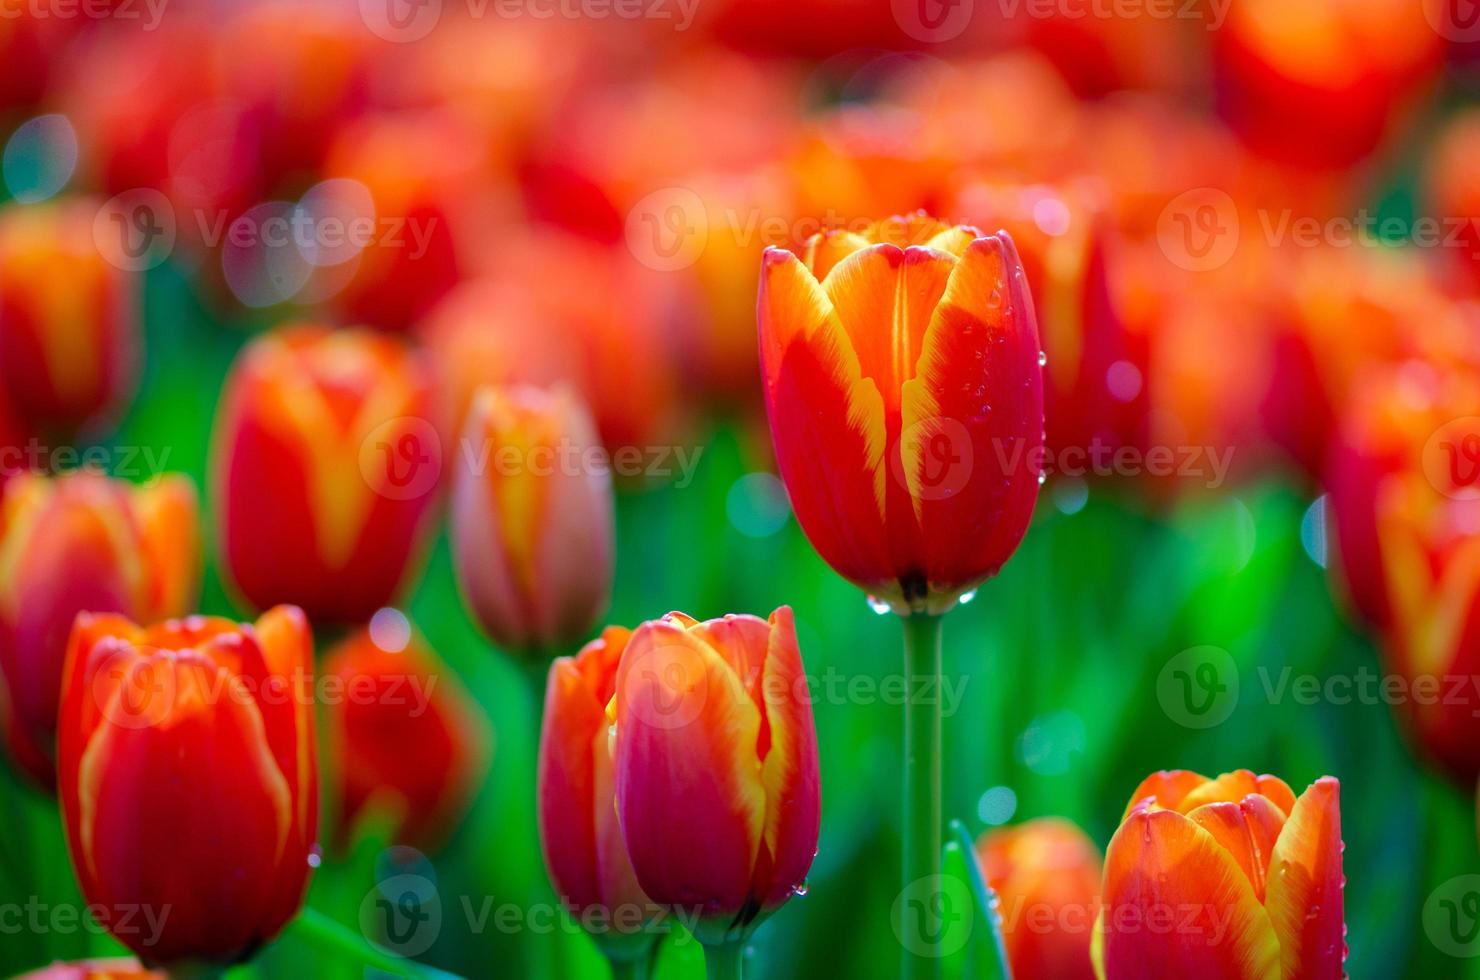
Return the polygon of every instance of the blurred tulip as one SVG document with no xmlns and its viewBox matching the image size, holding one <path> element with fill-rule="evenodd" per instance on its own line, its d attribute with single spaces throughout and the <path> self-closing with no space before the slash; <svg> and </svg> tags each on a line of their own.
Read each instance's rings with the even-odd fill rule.
<svg viewBox="0 0 1480 980">
<path fill-rule="evenodd" d="M 127 958 L 115 958 L 58 963 L 20 975 L 14 980 L 168 980 L 168 975 L 163 971 L 146 969 L 135 960 Z"/>
<path fill-rule="evenodd" d="M 1043 439 L 1043 376 L 1036 318 L 1020 258 L 1007 234 L 984 237 L 968 226 L 949 227 L 922 216 L 881 223 L 866 236 L 843 232 L 814 236 L 802 256 L 772 248 L 765 255 L 758 306 L 762 369 L 777 462 L 799 522 L 813 545 L 837 572 L 899 610 L 941 612 L 998 571 L 1022 540 L 1037 496 Z"/>
<path fill-rule="evenodd" d="M 1227 7 L 1227 21 L 1212 37 L 1221 113 L 1251 146 L 1267 156 L 1302 166 L 1341 169 L 1358 162 L 1378 148 L 1414 105 L 1425 84 L 1433 78 L 1442 60 L 1442 38 L 1429 24 L 1422 4 L 1402 0 L 1370 0 L 1360 3 L 1332 0 L 1306 3 L 1295 16 L 1281 0 L 1250 0 Z"/>
<path fill-rule="evenodd" d="M 613 765 L 606 709 L 616 692 L 616 677 L 632 632 L 622 627 L 609 627 L 575 656 L 556 658 L 549 669 L 539 752 L 539 825 L 545 865 L 557 893 L 572 916 L 584 921 L 595 910 L 610 927 L 591 934 L 607 956 L 626 962 L 642 954 L 653 940 L 641 930 L 658 909 L 638 885 L 622 835 L 615 808 Z"/>
<path fill-rule="evenodd" d="M 1047 15 L 1036 13 L 1020 16 L 1025 40 L 1052 62 L 1078 94 L 1092 98 L 1125 88 L 1191 89 L 1203 82 L 1197 71 L 1207 57 L 1199 43 L 1205 33 L 1222 25 L 1215 8 L 1189 8 L 1176 18 L 1149 16 L 1143 11 L 1108 12 L 1087 0 L 1067 0 L 1045 9 Z M 1206 23 L 1191 13 L 1201 11 Z"/>
<path fill-rule="evenodd" d="M 115 937 L 150 964 L 208 963 L 226 965 L 251 955 L 298 912 L 317 854 L 315 842 L 318 797 L 313 716 L 312 640 L 304 614 L 294 607 L 276 607 L 251 625 L 198 616 L 143 629 L 116 615 L 82 615 L 70 638 L 59 733 L 59 795 L 72 861 L 85 901 L 111 908 L 153 910 L 157 930 L 117 930 Z"/>
<path fill-rule="evenodd" d="M 430 376 L 418 357 L 397 339 L 360 330 L 333 330 L 315 325 L 293 325 L 262 335 L 243 348 L 226 382 L 213 434 L 211 470 L 219 546 L 224 568 L 244 599 L 260 609 L 285 601 L 303 607 L 312 617 L 341 622 L 363 622 L 393 599 L 420 556 L 440 478 L 442 456 Z"/>
<path fill-rule="evenodd" d="M 0 210 L 0 381 L 17 415 L 35 432 L 63 439 L 109 426 L 132 398 L 137 380 L 140 298 L 135 277 L 107 261 L 94 242 L 94 221 L 100 205 L 94 200 L 80 199 L 31 205 L 9 205 Z"/>
<path fill-rule="evenodd" d="M 1097 973 L 1105 980 L 1170 980 L 1194 976 L 1250 980 L 1341 977 L 1346 956 L 1339 783 L 1329 775 L 1314 782 L 1299 799 L 1281 779 L 1240 770 L 1211 779 L 1187 771 L 1161 772 L 1148 777 L 1136 791 L 1106 854 L 1103 902 L 1093 941 Z"/>
<path fill-rule="evenodd" d="M 467 264 L 469 226 L 477 224 L 488 184 L 483 180 L 484 154 L 473 132 L 446 113 L 429 111 L 367 116 L 339 130 L 328 152 L 323 176 L 356 187 L 356 193 L 334 207 L 354 221 L 371 221 L 375 231 L 369 242 L 354 242 L 356 253 L 342 268 L 349 278 L 334 300 L 349 320 L 392 330 L 406 330 L 457 283 Z"/>
<path fill-rule="evenodd" d="M 607 719 L 615 726 L 613 749 L 617 817 L 639 885 L 655 901 L 697 917 L 691 931 L 705 944 L 720 945 L 745 936 L 802 888 L 817 849 L 820 815 L 818 756 L 811 704 L 790 608 L 780 607 L 765 621 L 744 614 L 701 622 L 676 612 L 638 627 L 622 653 Z"/>
<path fill-rule="evenodd" d="M 1097 913 L 1103 866 L 1097 846 L 1074 823 L 1058 818 L 1040 818 L 1017 826 L 987 831 L 977 842 L 976 853 L 987 882 L 999 898 L 1003 940 L 1013 975 L 1026 978 L 1044 977 L 1059 980 L 1094 980 L 1094 972 L 1090 956 L 1091 928 Z"/>
<path fill-rule="evenodd" d="M 463 428 L 452 478 L 451 537 L 458 582 L 466 607 L 490 638 L 507 652 L 555 654 L 585 637 L 608 605 L 613 571 L 613 505 L 610 474 L 588 413 L 568 389 L 485 388 L 476 396 Z"/>
<path fill-rule="evenodd" d="M 1430 210 L 1444 222 L 1443 227 L 1454 243 L 1464 247 L 1444 249 L 1445 258 L 1466 277 L 1471 291 L 1480 286 L 1480 176 L 1476 173 L 1474 162 L 1480 155 L 1480 110 L 1470 109 L 1455 114 L 1446 123 L 1426 162 L 1427 197 Z"/>
<path fill-rule="evenodd" d="M 338 680 L 343 695 L 329 705 L 325 715 L 338 783 L 338 839 L 349 842 L 359 817 L 372 811 L 392 817 L 394 840 L 428 852 L 437 849 L 459 825 L 487 768 L 491 738 L 488 723 L 453 671 L 441 663 L 398 611 L 387 609 L 377 612 L 369 624 L 336 645 L 323 662 L 322 675 Z"/>
<path fill-rule="evenodd" d="M 188 478 L 173 474 L 138 487 L 84 469 L 53 479 L 25 472 L 8 483 L 0 510 L 0 693 L 6 743 L 14 762 L 42 785 L 53 784 L 57 714 L 68 635 L 75 617 L 83 611 L 118 612 L 146 623 L 181 614 L 195 603 L 199 585 L 200 548 L 196 492 Z"/>
</svg>

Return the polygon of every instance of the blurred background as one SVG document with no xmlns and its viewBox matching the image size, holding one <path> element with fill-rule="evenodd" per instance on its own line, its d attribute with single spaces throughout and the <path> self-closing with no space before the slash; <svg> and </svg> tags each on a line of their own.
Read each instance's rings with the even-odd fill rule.
<svg viewBox="0 0 1480 980">
<path fill-rule="evenodd" d="M 216 405 L 239 349 L 285 322 L 369 327 L 404 338 L 435 377 L 437 430 L 450 433 L 477 384 L 566 382 L 586 398 L 607 449 L 641 462 L 618 474 L 614 623 L 630 625 L 677 608 L 699 617 L 794 607 L 821 746 L 824 825 L 809 888 L 757 935 L 756 976 L 890 976 L 899 952 L 888 914 L 898 888 L 899 627 L 822 564 L 797 528 L 773 471 L 756 367 L 754 301 L 761 250 L 916 209 L 1017 237 L 1033 286 L 1048 363 L 1048 479 L 1020 552 L 946 627 L 946 809 L 974 835 L 1047 815 L 1074 820 L 1102 850 L 1137 782 L 1157 768 L 1274 772 L 1299 791 L 1324 773 L 1341 780 L 1351 977 L 1480 976 L 1480 940 L 1451 913 L 1480 903 L 1474 798 L 1480 753 L 1480 21 L 1465 0 L 377 0 L 209 3 L 198 0 L 0 0 L 0 444 L 5 475 L 94 465 L 134 482 L 181 471 L 206 490 Z M 440 521 L 383 628 L 418 631 L 472 707 L 445 735 L 475 761 L 464 796 L 415 834 L 369 805 L 354 819 L 326 787 L 323 857 L 307 905 L 396 957 L 466 976 L 607 975 L 593 944 L 550 909 L 533 810 L 542 662 L 485 640 L 459 601 L 445 523 Z M 83 916 L 54 802 L 10 766 L 0 771 L 0 968 L 9 973 L 121 949 Z M 360 976 L 366 967 L 289 930 L 233 976 Z M 436 921 L 390 936 L 373 909 L 380 881 L 411 874 L 440 909 Z M 209 497 L 203 612 L 245 618 L 253 611 L 223 577 Z M 702 976 L 701 948 L 681 933 L 663 941 L 660 978 Z M 326 786 L 347 761 L 326 746 Z"/>
</svg>

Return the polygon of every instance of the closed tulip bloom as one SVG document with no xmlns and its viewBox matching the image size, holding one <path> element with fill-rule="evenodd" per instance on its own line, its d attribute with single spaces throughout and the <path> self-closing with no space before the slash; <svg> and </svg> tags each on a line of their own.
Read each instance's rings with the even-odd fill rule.
<svg viewBox="0 0 1480 980">
<path fill-rule="evenodd" d="M 212 484 L 224 568 L 242 597 L 259 609 L 286 602 L 301 606 L 313 618 L 361 624 L 394 598 L 422 551 L 443 462 L 428 374 L 419 359 L 398 339 L 361 330 L 332 330 L 318 325 L 296 325 L 265 334 L 244 348 L 228 377 L 213 439 Z"/>
<path fill-rule="evenodd" d="M 695 934 L 703 943 L 725 943 L 746 935 L 802 888 L 817 849 L 820 820 L 818 756 L 812 712 L 791 610 L 781 606 L 766 620 L 742 614 L 701 622 L 676 612 L 638 627 L 622 655 L 608 717 L 614 726 L 615 789 L 618 819 L 639 884 L 654 901 L 696 916 Z"/>
<path fill-rule="evenodd" d="M 841 231 L 812 237 L 800 256 L 775 247 L 765 253 L 758 304 L 762 372 L 777 462 L 798 520 L 814 547 L 841 575 L 902 611 L 942 612 L 1000 568 L 1022 540 L 1037 496 L 1044 428 L 1043 385 L 1037 324 L 1018 254 L 1007 233 L 984 237 L 968 226 L 949 227 L 919 216 L 882 223 L 865 236 Z"/>
<path fill-rule="evenodd" d="M 10 205 L 0 210 L 0 380 L 15 413 L 33 431 L 58 439 L 105 429 L 132 397 L 136 385 L 139 339 L 138 284 L 131 274 L 109 263 L 94 244 L 93 226 L 99 205 L 94 201 L 80 200 L 31 205 Z"/>
<path fill-rule="evenodd" d="M 451 537 L 458 581 L 466 607 L 490 638 L 507 650 L 518 652 L 556 652 L 585 638 L 609 602 L 613 567 L 613 505 L 610 476 L 588 411 L 567 388 L 483 388 L 475 397 L 464 426 L 452 474 Z"/>
<path fill-rule="evenodd" d="M 69 632 L 78 612 L 118 612 L 147 623 L 180 614 L 195 602 L 199 586 L 200 552 L 196 491 L 188 478 L 174 474 L 140 487 L 84 469 L 55 479 L 26 472 L 8 483 L 0 511 L 0 698 L 6 743 L 13 762 L 43 786 L 53 783 L 57 713 Z"/>
<path fill-rule="evenodd" d="M 1094 956 L 1102 980 L 1177 980 L 1188 977 L 1235 980 L 1338 980 L 1346 957 L 1339 785 L 1333 777 L 1318 778 L 1298 799 L 1281 779 L 1240 770 L 1211 779 L 1188 771 L 1161 772 L 1148 777 L 1135 793 L 1107 852 L 1101 914 L 1095 928 Z"/>
<path fill-rule="evenodd" d="M 140 908 L 162 917 L 158 930 L 117 930 L 115 937 L 149 964 L 204 962 L 224 965 L 243 959 L 278 932 L 299 909 L 316 852 L 317 791 L 312 696 L 312 638 L 301 610 L 277 606 L 251 625 L 197 616 L 144 629 L 114 614 L 80 616 L 71 636 L 59 737 L 59 797 L 72 861 L 85 901 L 111 908 Z"/>
<path fill-rule="evenodd" d="M 1097 913 L 1102 871 L 1099 849 L 1080 828 L 1065 819 L 1040 818 L 1020 825 L 988 831 L 977 842 L 976 851 L 985 879 L 999 898 L 1002 934 L 1014 976 L 1063 980 L 1094 980 L 1090 951 L 1091 927 Z"/>
<path fill-rule="evenodd" d="M 340 839 L 348 841 L 358 819 L 368 811 L 390 815 L 395 840 L 427 852 L 440 846 L 461 820 L 485 771 L 491 745 L 488 723 L 453 671 L 440 662 L 400 612 L 387 608 L 333 649 L 323 662 L 323 675 L 337 679 L 342 695 L 327 706 L 326 718 L 338 782 Z"/>
<path fill-rule="evenodd" d="M 637 883 L 615 809 L 613 763 L 606 709 L 615 692 L 617 672 L 632 633 L 623 627 L 609 627 L 575 656 L 558 658 L 550 665 L 538 761 L 538 800 L 540 833 L 545 865 L 558 896 L 574 917 L 581 918 L 590 910 L 603 912 L 612 928 L 592 935 L 608 956 L 626 960 L 637 956 L 652 940 L 639 929 L 657 908 Z"/>
</svg>

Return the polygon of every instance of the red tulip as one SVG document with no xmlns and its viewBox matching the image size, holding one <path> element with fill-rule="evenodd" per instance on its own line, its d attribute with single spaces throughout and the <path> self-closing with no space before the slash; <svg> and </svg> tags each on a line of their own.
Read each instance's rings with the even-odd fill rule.
<svg viewBox="0 0 1480 980">
<path fill-rule="evenodd" d="M 136 383 L 139 340 L 138 287 L 133 275 L 107 262 L 94 241 L 94 221 L 100 204 L 89 199 L 32 205 L 11 205 L 0 210 L 0 380 L 15 412 L 34 431 L 63 438 L 108 426 L 132 397 Z"/>
<path fill-rule="evenodd" d="M 426 852 L 439 847 L 462 819 L 487 766 L 490 736 L 486 720 L 457 678 L 411 630 L 404 617 L 393 610 L 383 610 L 365 627 L 339 643 L 324 659 L 323 675 L 338 682 L 337 692 L 328 705 L 326 719 L 338 783 L 340 840 L 348 840 L 359 817 L 371 810 L 390 814 L 395 822 L 393 837 Z"/>
<path fill-rule="evenodd" d="M 451 535 L 459 584 L 466 606 L 487 634 L 508 651 L 557 652 L 586 636 L 609 602 L 613 562 L 613 505 L 609 473 L 603 459 L 592 455 L 600 449 L 588 412 L 567 389 L 483 388 L 470 409 L 454 464 L 451 511 Z"/>
<path fill-rule="evenodd" d="M 342 622 L 365 622 L 378 609 L 392 601 L 421 551 L 440 476 L 441 457 L 431 385 L 420 361 L 397 339 L 361 331 L 299 325 L 264 334 L 245 347 L 228 377 L 213 436 L 212 489 L 224 568 L 244 598 L 259 609 L 287 601 L 303 607 L 312 617 Z"/>
<path fill-rule="evenodd" d="M 1241 770 L 1211 780 L 1192 772 L 1161 772 L 1148 777 L 1137 790 L 1107 852 L 1102 907 L 1095 935 L 1095 962 L 1102 980 L 1177 980 L 1188 977 L 1234 980 L 1311 980 L 1342 977 L 1345 955 L 1339 785 L 1331 776 L 1319 779 L 1298 799 L 1282 780 Z"/>
<path fill-rule="evenodd" d="M 549 669 L 539 753 L 539 825 L 544 861 L 556 892 L 574 917 L 609 925 L 591 932 L 608 956 L 630 960 L 651 942 L 641 930 L 656 909 L 635 878 L 615 809 L 613 764 L 606 709 L 616 690 L 617 673 L 632 632 L 622 627 L 608 627 L 599 638 L 586 645 L 577 656 L 557 658 Z"/>
<path fill-rule="evenodd" d="M 678 612 L 641 625 L 633 634 L 619 663 L 608 719 L 616 727 L 613 746 L 617 816 L 638 883 L 654 901 L 696 916 L 696 937 L 707 943 L 721 943 L 745 935 L 802 888 L 816 852 L 821 815 L 816 735 L 791 610 L 782 606 L 766 621 L 740 614 L 701 623 Z"/>
<path fill-rule="evenodd" d="M 1097 914 L 1102 867 L 1099 850 L 1086 834 L 1070 821 L 1043 817 L 1014 827 L 990 830 L 977 841 L 976 852 L 985 878 L 999 899 L 1003 938 L 1013 975 L 1026 978 L 1051 977 L 1057 980 L 1092 980 L 1094 973 L 1090 955 L 1091 927 Z"/>
<path fill-rule="evenodd" d="M 118 612 L 146 623 L 181 614 L 195 602 L 199 581 L 199 532 L 195 489 L 187 478 L 175 474 L 139 487 L 84 470 L 53 479 L 30 473 L 18 475 L 6 486 L 0 519 L 0 699 L 7 746 L 15 763 L 42 785 L 53 784 L 58 707 L 68 635 L 78 612 Z"/>
<path fill-rule="evenodd" d="M 59 732 L 59 795 L 72 861 L 86 901 L 107 907 L 167 911 L 153 933 L 117 930 L 114 936 L 150 964 L 200 961 L 226 965 L 248 956 L 277 933 L 299 908 L 316 855 L 317 790 L 312 695 L 312 639 L 302 611 L 278 606 L 250 625 L 197 616 L 143 629 L 116 615 L 82 615 L 71 634 Z"/>
<path fill-rule="evenodd" d="M 801 257 L 774 247 L 765 254 L 758 307 L 763 378 L 778 465 L 799 522 L 815 548 L 841 575 L 901 610 L 941 612 L 997 571 L 1017 547 L 1027 527 L 1037 495 L 1043 439 L 1043 384 L 1037 323 L 1016 247 L 1005 233 L 982 238 L 973 228 L 944 226 L 922 217 L 885 222 L 864 236 L 843 232 L 815 236 Z"/>
</svg>

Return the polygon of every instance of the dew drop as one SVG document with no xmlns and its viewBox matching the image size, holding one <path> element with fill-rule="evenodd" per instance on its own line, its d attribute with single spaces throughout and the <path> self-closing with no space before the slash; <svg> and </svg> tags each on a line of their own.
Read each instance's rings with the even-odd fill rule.
<svg viewBox="0 0 1480 980">
<path fill-rule="evenodd" d="M 1040 487 L 1047 483 L 1048 475 L 1046 470 L 1040 470 L 1037 476 L 1037 482 Z"/>
<path fill-rule="evenodd" d="M 881 616 L 889 614 L 892 610 L 890 604 L 886 601 L 871 595 L 866 598 L 870 609 L 876 614 Z"/>
<path fill-rule="evenodd" d="M 1000 288 L 994 288 L 991 293 L 988 301 L 989 307 L 994 309 L 1000 307 L 1002 303 L 1002 293 Z"/>
<path fill-rule="evenodd" d="M 795 885 L 791 888 L 791 894 L 796 897 L 804 897 L 808 894 L 809 886 L 805 880 L 799 884 Z"/>
<path fill-rule="evenodd" d="M 1041 367 L 1045 367 L 1048 360 L 1047 355 L 1045 351 L 1040 351 L 1038 357 L 1038 365 Z"/>
<path fill-rule="evenodd" d="M 977 589 L 971 589 L 961 594 L 958 600 L 960 605 L 965 605 L 971 603 L 977 596 Z"/>
<path fill-rule="evenodd" d="M 322 864 L 322 850 L 319 845 L 315 845 L 309 849 L 307 857 L 307 865 L 312 869 L 317 869 Z"/>
</svg>

